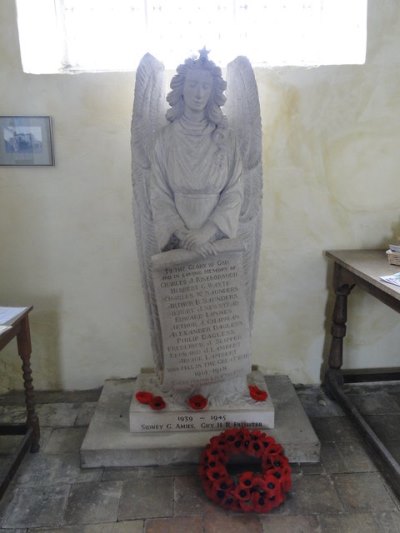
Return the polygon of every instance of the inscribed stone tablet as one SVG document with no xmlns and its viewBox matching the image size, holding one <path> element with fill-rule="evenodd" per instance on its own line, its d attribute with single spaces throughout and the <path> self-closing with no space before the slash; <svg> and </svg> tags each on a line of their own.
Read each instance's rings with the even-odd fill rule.
<svg viewBox="0 0 400 533">
<path fill-rule="evenodd" d="M 224 241 L 224 251 L 204 259 L 185 250 L 173 250 L 152 257 L 155 290 L 162 333 L 164 384 L 177 389 L 229 380 L 248 373 L 251 369 L 248 312 L 243 285 L 242 264 L 242 253 L 235 242 Z"/>
</svg>

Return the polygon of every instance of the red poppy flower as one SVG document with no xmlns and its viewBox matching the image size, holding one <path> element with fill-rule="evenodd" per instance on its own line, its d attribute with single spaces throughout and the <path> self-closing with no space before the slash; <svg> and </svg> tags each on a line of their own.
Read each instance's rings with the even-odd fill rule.
<svg viewBox="0 0 400 533">
<path fill-rule="evenodd" d="M 226 441 L 223 436 L 221 436 L 211 437 L 210 442 L 211 448 L 218 449 L 220 452 L 220 450 L 224 450 L 226 445 Z"/>
<path fill-rule="evenodd" d="M 217 490 L 229 491 L 231 490 L 233 486 L 233 482 L 232 478 L 228 475 L 228 477 L 224 477 L 216 482 L 215 481 L 214 485 Z"/>
<path fill-rule="evenodd" d="M 137 391 L 135 395 L 137 401 L 142 404 L 150 404 L 154 397 L 152 393 L 151 392 L 143 391 Z"/>
<path fill-rule="evenodd" d="M 246 472 L 243 472 L 239 477 L 238 482 L 238 486 L 245 489 L 249 489 L 249 490 L 253 487 L 254 479 L 254 473 L 250 471 Z"/>
<path fill-rule="evenodd" d="M 188 403 L 191 408 L 195 410 L 201 410 L 205 408 L 207 406 L 208 402 L 207 398 L 199 394 L 193 396 L 188 399 Z"/>
<path fill-rule="evenodd" d="M 206 475 L 209 480 L 214 481 L 221 480 L 221 479 L 229 477 L 226 468 L 222 465 L 216 465 L 218 466 L 208 468 Z"/>
<path fill-rule="evenodd" d="M 292 486 L 292 482 L 290 473 L 290 469 L 286 470 L 284 468 L 282 474 L 281 478 L 281 482 L 283 489 L 285 492 L 289 492 L 291 490 Z"/>
<path fill-rule="evenodd" d="M 226 450 L 221 447 L 213 446 L 211 446 L 211 447 L 207 449 L 203 459 L 209 463 L 211 463 L 211 461 L 221 460 L 225 457 L 226 453 Z"/>
<path fill-rule="evenodd" d="M 265 494 L 261 494 L 255 491 L 252 495 L 253 510 L 256 512 L 261 513 L 265 513 L 271 510 L 272 506 L 271 503 Z"/>
<path fill-rule="evenodd" d="M 250 499 L 249 501 L 239 500 L 240 509 L 244 512 L 253 512 L 254 510 L 254 505 L 252 500 Z"/>
<path fill-rule="evenodd" d="M 271 453 L 273 454 L 266 456 L 268 457 L 263 458 L 263 463 L 265 460 L 265 465 L 267 469 L 274 468 L 272 469 L 280 468 L 278 469 L 288 468 L 289 464 L 287 458 L 280 453 Z"/>
<path fill-rule="evenodd" d="M 274 438 L 266 435 L 264 435 L 260 440 L 265 450 L 267 450 L 269 454 L 269 447 L 272 445 L 276 444 L 276 442 Z"/>
<path fill-rule="evenodd" d="M 278 498 L 280 497 L 282 492 L 281 483 L 273 476 L 269 474 L 265 477 L 266 489 L 266 493 L 270 499 L 272 497 Z"/>
<path fill-rule="evenodd" d="M 150 403 L 150 405 L 151 409 L 156 410 L 161 410 L 165 408 L 166 407 L 166 403 L 165 402 L 161 396 L 157 396 L 153 397 Z"/>
<path fill-rule="evenodd" d="M 257 440 L 250 440 L 248 448 L 249 454 L 256 457 L 260 457 L 262 456 L 264 452 L 264 448 L 262 444 Z"/>
<path fill-rule="evenodd" d="M 268 395 L 266 391 L 262 389 L 261 389 L 256 385 L 249 385 L 249 389 L 250 395 L 255 401 L 264 401 L 267 399 Z"/>
<path fill-rule="evenodd" d="M 213 485 L 209 493 L 210 498 L 216 503 L 220 504 L 224 504 L 224 503 L 231 495 L 232 480 L 230 479 L 221 479 L 217 481 L 212 484 Z"/>
<path fill-rule="evenodd" d="M 217 452 L 215 455 L 212 453 L 208 453 L 204 455 L 203 462 L 207 467 L 215 467 L 220 461 L 220 457 L 218 451 Z"/>
<path fill-rule="evenodd" d="M 231 449 L 236 438 L 237 432 L 237 430 L 233 429 L 228 429 L 222 434 L 226 442 L 226 445 L 228 449 Z"/>
<path fill-rule="evenodd" d="M 248 501 L 250 498 L 250 490 L 246 488 L 244 488 L 238 485 L 235 488 L 232 492 L 232 493 L 235 497 L 236 498 L 241 501 Z"/>
<path fill-rule="evenodd" d="M 225 497 L 220 504 L 223 508 L 230 510 L 237 510 L 234 508 L 237 503 L 230 491 L 228 491 L 225 495 Z"/>
</svg>

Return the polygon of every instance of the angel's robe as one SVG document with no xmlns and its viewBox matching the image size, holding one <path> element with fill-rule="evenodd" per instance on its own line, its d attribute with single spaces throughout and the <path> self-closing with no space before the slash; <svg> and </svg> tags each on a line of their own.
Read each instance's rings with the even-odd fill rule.
<svg viewBox="0 0 400 533">
<path fill-rule="evenodd" d="M 212 221 L 218 228 L 216 238 L 234 238 L 237 232 L 243 193 L 241 178 L 241 161 L 234 136 L 229 130 L 225 130 L 226 136 L 219 147 L 212 135 L 216 127 L 205 120 L 201 122 L 192 122 L 184 116 L 163 128 L 157 136 L 152 161 L 152 176 L 150 186 L 150 197 L 156 237 L 160 250 L 168 249 L 176 239 L 175 234 L 178 230 L 201 228 L 207 221 Z"/>
</svg>

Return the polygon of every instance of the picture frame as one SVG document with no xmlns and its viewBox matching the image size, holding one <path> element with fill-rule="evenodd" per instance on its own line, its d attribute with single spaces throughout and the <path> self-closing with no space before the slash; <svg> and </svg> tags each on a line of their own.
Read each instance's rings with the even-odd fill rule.
<svg viewBox="0 0 400 533">
<path fill-rule="evenodd" d="M 52 125 L 50 116 L 0 116 L 0 166 L 54 166 L 54 158 L 52 140 Z"/>
</svg>

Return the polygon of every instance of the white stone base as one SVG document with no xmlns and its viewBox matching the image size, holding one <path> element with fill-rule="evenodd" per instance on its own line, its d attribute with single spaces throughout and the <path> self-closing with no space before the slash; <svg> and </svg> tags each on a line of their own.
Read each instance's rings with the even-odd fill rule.
<svg viewBox="0 0 400 533">
<path fill-rule="evenodd" d="M 82 468 L 111 467 L 122 467 L 175 464 L 184 463 L 198 463 L 200 454 L 212 436 L 218 435 L 220 431 L 202 431 L 154 433 L 130 433 L 129 428 L 129 408 L 135 381 L 133 378 L 124 380 L 109 380 L 105 382 L 103 390 L 80 451 Z M 278 376 L 265 376 L 266 383 L 274 400 L 275 412 L 275 428 L 265 431 L 282 444 L 290 462 L 301 462 L 314 463 L 319 461 L 320 453 L 320 443 L 288 377 L 280 375 Z"/>
<path fill-rule="evenodd" d="M 247 382 L 243 377 L 243 388 L 230 398 L 229 402 L 221 406 L 221 401 L 215 401 L 211 394 L 208 398 L 208 404 L 206 408 L 200 411 L 191 409 L 187 404 L 187 396 L 181 393 L 176 395 L 169 394 L 163 391 L 154 372 L 141 372 L 136 381 L 129 410 L 130 431 L 134 433 L 141 433 L 186 431 L 223 431 L 229 428 L 236 428 L 244 425 L 250 428 L 265 429 L 272 429 L 274 425 L 274 407 L 263 376 L 260 371 L 255 371 L 248 375 Z M 143 405 L 137 401 L 135 395 L 137 391 L 151 392 L 155 396 L 162 396 L 167 405 L 162 411 L 153 410 L 147 405 Z M 257 384 L 259 388 L 266 391 L 268 396 L 266 401 L 258 402 L 250 397 L 247 384 Z"/>
</svg>

